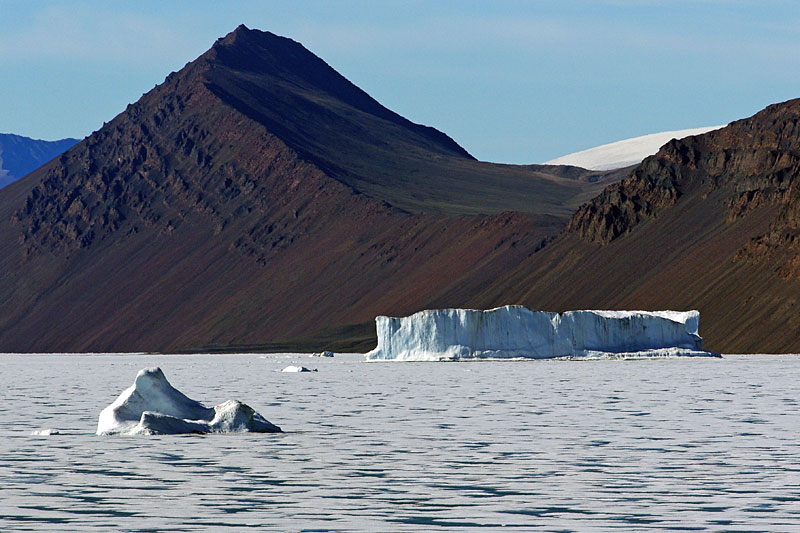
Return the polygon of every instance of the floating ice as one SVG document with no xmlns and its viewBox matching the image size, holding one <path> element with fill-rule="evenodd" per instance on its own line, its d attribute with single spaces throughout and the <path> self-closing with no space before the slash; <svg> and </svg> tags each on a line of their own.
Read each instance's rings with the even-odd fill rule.
<svg viewBox="0 0 800 533">
<path fill-rule="evenodd" d="M 117 399 L 100 413 L 97 430 L 98 435 L 122 434 L 127 435 L 147 435 L 193 433 L 259 432 L 265 433 L 280 432 L 280 428 L 272 424 L 247 405 L 235 400 L 229 400 L 212 408 L 206 407 L 200 403 L 187 397 L 169 383 L 159 367 L 140 370 L 133 385 L 121 393 Z"/>
<path fill-rule="evenodd" d="M 316 372 L 317 370 L 318 369 L 313 369 L 313 370 L 303 366 L 291 366 L 291 365 L 282 369 L 281 372 Z"/>
<path fill-rule="evenodd" d="M 312 353 L 312 357 L 334 357 L 334 353 L 326 350 L 326 351 Z"/>
<path fill-rule="evenodd" d="M 486 311 L 466 309 L 442 309 L 421 311 L 408 317 L 397 318 L 382 316 L 376 318 L 378 346 L 366 355 L 368 360 L 404 360 L 411 361 L 494 358 L 627 357 L 717 356 L 702 349 L 702 338 L 698 335 L 699 311 L 676 312 L 672 311 L 572 311 L 561 313 L 534 311 L 522 306 L 506 306 Z"/>
<path fill-rule="evenodd" d="M 46 429 L 34 430 L 31 434 L 31 436 L 44 436 L 59 435 L 60 433 L 58 430 L 50 429 Z"/>
</svg>

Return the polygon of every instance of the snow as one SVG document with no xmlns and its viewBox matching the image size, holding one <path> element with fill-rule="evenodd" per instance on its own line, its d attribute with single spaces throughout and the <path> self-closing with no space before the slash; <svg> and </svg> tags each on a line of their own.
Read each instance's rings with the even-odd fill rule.
<svg viewBox="0 0 800 533">
<path fill-rule="evenodd" d="M 660 148 L 672 139 L 681 139 L 689 136 L 703 134 L 718 129 L 724 126 L 713 126 L 656 133 L 619 141 L 566 155 L 548 161 L 544 164 L 559 165 L 569 165 L 576 166 L 591 170 L 609 170 L 641 163 L 645 158 L 658 152 Z"/>
<path fill-rule="evenodd" d="M 194 433 L 263 432 L 281 432 L 280 428 L 272 424 L 247 405 L 235 400 L 230 400 L 211 408 L 187 397 L 169 383 L 159 367 L 139 370 L 133 385 L 121 393 L 117 399 L 100 413 L 96 434 L 101 435 L 121 434 L 126 435 L 148 435 Z"/>
<path fill-rule="evenodd" d="M 378 345 L 366 355 L 368 360 L 432 360 L 578 357 L 576 358 L 619 357 L 633 358 L 642 357 L 705 356 L 717 355 L 701 350 L 702 340 L 698 333 L 699 311 L 572 311 L 561 313 L 534 311 L 522 306 L 506 306 L 486 311 L 467 309 L 439 309 L 422 311 L 408 317 L 399 318 L 380 316 L 376 318 Z"/>
</svg>

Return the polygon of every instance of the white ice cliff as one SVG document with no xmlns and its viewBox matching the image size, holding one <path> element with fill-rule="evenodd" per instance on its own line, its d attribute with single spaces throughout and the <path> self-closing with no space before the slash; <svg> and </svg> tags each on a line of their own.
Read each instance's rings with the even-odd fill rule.
<svg viewBox="0 0 800 533">
<path fill-rule="evenodd" d="M 212 408 L 206 407 L 200 403 L 187 397 L 169 383 L 160 368 L 150 368 L 139 371 L 133 385 L 121 393 L 117 399 L 100 413 L 97 430 L 98 435 L 122 434 L 127 435 L 144 435 L 200 433 L 257 432 L 265 433 L 280 432 L 281 428 L 272 424 L 247 405 L 235 400 L 229 400 Z"/>
<path fill-rule="evenodd" d="M 468 309 L 447 309 L 427 310 L 402 318 L 378 316 L 376 322 L 378 345 L 366 355 L 368 360 L 404 360 L 408 361 L 496 358 L 613 357 L 690 356 L 712 356 L 717 354 L 701 350 L 702 338 L 698 335 L 699 311 L 676 312 L 672 311 L 572 311 L 561 313 L 534 311 L 522 306 L 506 306 L 485 311 Z"/>
</svg>

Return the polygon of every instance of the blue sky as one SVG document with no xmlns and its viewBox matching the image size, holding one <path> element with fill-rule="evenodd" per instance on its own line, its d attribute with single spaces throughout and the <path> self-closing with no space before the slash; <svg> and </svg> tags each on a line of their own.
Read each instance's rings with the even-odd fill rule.
<svg viewBox="0 0 800 533">
<path fill-rule="evenodd" d="M 296 39 L 389 108 L 412 120 L 442 129 L 479 159 L 511 163 L 534 163 L 604 143 L 660 131 L 721 124 L 750 115 L 769 104 L 800 96 L 800 1 L 682 0 L 429 1 L 146 1 L 54 1 L 0 0 L 0 131 L 47 139 L 88 135 L 187 62 L 195 58 L 240 23 Z"/>
</svg>

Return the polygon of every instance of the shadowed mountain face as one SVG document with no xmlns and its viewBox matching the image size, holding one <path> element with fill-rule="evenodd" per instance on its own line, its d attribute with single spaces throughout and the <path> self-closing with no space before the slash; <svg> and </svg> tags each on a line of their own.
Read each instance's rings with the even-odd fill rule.
<svg viewBox="0 0 800 533">
<path fill-rule="evenodd" d="M 524 166 L 504 165 L 477 162 L 448 136 L 432 128 L 415 124 L 385 108 L 295 41 L 264 32 L 251 31 L 241 28 L 219 41 L 202 59 L 208 60 L 206 87 L 222 101 L 249 118 L 263 125 L 300 155 L 331 176 L 358 191 L 383 200 L 398 208 L 416 213 L 439 213 L 484 214 L 511 210 L 568 217 L 580 202 L 599 192 L 601 183 L 590 185 Z"/>
<path fill-rule="evenodd" d="M 56 141 L 44 141 L 11 134 L 0 134 L 0 188 L 5 186 L 20 178 L 44 164 L 76 144 L 78 140 L 69 138 Z"/>
<path fill-rule="evenodd" d="M 369 348 L 369 325 L 377 313 L 409 313 L 436 304 L 460 305 L 487 283 L 502 276 L 564 227 L 569 213 L 619 174 L 480 163 L 441 132 L 412 123 L 384 108 L 294 41 L 240 27 L 97 131 L 52 162 L 0 192 L 0 349 L 8 351 L 114 351 L 187 349 L 210 345 L 254 345 L 289 339 L 344 337 Z"/>
<path fill-rule="evenodd" d="M 488 289 L 476 302 L 489 304 L 507 300 L 515 288 L 522 288 L 513 301 L 551 310 L 582 308 L 700 309 L 702 334 L 711 348 L 720 351 L 800 352 L 800 334 L 796 326 L 800 303 L 800 114 L 800 98 L 769 107 L 752 117 L 708 134 L 672 141 L 636 168 L 630 177 L 610 187 L 575 213 L 564 234 L 544 250 L 525 260 L 501 282 Z"/>
</svg>

